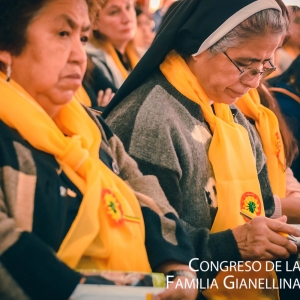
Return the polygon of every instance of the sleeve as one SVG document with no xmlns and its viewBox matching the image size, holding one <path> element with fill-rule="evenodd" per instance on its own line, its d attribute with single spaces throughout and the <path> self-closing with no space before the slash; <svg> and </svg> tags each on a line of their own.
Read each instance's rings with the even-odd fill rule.
<svg viewBox="0 0 300 300">
<path fill-rule="evenodd" d="M 5 202 L 6 198 L 2 188 L 0 188 L 0 283 L 0 299 L 13 299 L 24 300 L 29 299 L 38 300 L 42 299 L 51 300 L 55 299 L 62 300 L 68 299 L 72 292 L 80 281 L 81 275 L 72 270 L 57 259 L 53 250 L 32 233 L 26 232 L 22 232 L 17 228 L 14 220 L 9 212 L 9 204 Z M 6 179 L 0 172 L 0 182 Z"/>
<path fill-rule="evenodd" d="M 113 82 L 109 80 L 109 78 L 105 76 L 105 75 L 102 69 L 95 65 L 93 61 L 90 58 L 89 63 L 89 69 L 84 76 L 83 85 L 91 100 L 92 104 L 91 108 L 102 111 L 105 107 L 99 107 L 98 104 L 97 100 L 99 91 L 102 90 L 104 91 L 109 88 L 111 89 L 113 93 L 116 93 L 117 89 Z"/>
<path fill-rule="evenodd" d="M 152 175 L 143 175 L 139 169 L 137 163 L 127 154 L 121 141 L 115 135 L 108 141 L 119 168 L 120 177 L 128 183 L 132 187 L 135 192 L 137 197 L 140 202 L 145 223 L 146 237 L 145 243 L 151 268 L 155 271 L 162 263 L 173 260 L 187 265 L 191 259 L 196 257 L 189 237 L 183 226 L 178 218 L 175 210 L 170 205 L 166 198 L 164 193 L 161 188 L 156 177 Z"/>
<path fill-rule="evenodd" d="M 300 185 L 299 181 L 295 178 L 293 173 L 291 169 L 289 168 L 287 168 L 286 173 L 286 198 L 291 197 L 298 197 L 300 202 Z"/>
<path fill-rule="evenodd" d="M 219 262 L 230 261 L 241 261 L 242 259 L 237 246 L 235 239 L 231 230 L 228 230 L 213 234 L 210 234 L 209 229 L 205 228 L 190 231 L 190 238 L 194 246 L 196 256 L 194 257 L 193 266 L 196 270 L 199 269 L 199 263 L 203 261 L 216 264 Z M 159 168 L 139 159 L 136 159 L 141 171 L 145 174 L 152 174 L 156 176 L 166 196 L 169 200 L 171 204 L 179 203 L 183 202 L 181 190 L 178 178 L 175 172 L 168 169 Z M 198 272 L 198 276 L 204 280 L 208 279 L 211 281 L 217 274 L 217 272 L 212 270 L 211 272 Z"/>
</svg>

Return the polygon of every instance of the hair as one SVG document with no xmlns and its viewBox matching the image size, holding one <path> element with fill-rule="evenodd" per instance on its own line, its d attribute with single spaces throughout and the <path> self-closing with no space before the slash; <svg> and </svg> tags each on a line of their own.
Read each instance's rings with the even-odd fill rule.
<svg viewBox="0 0 300 300">
<path fill-rule="evenodd" d="M 267 33 L 285 35 L 288 29 L 289 23 L 289 15 L 288 11 L 286 7 L 281 0 L 276 0 L 282 11 L 281 12 L 277 10 L 273 9 L 266 9 L 258 12 L 248 18 L 241 23 L 233 29 L 223 37 L 217 42 L 208 49 L 213 54 L 217 54 L 227 50 L 225 49 L 239 46 L 245 42 L 249 39 L 256 36 L 263 36 Z"/>
<path fill-rule="evenodd" d="M 28 27 L 32 21 L 38 14 L 43 7 L 49 2 L 54 0 L 0 0 L 0 51 L 7 51 L 11 54 L 17 56 L 21 54 L 27 43 L 27 31 Z M 95 4 L 95 0 L 86 0 L 89 8 L 90 18 L 93 14 Z"/>
<path fill-rule="evenodd" d="M 20 55 L 27 43 L 27 29 L 30 23 L 33 19 L 38 13 L 41 9 L 49 0 L 13 0 L 15 1 L 7 0 L 0 0 L 0 12 L 1 10 L 0 19 L 0 51 L 7 51 L 14 55 Z"/>
<path fill-rule="evenodd" d="M 292 13 L 296 13 L 296 12 L 300 11 L 300 7 L 299 6 L 295 6 L 291 5 L 293 6 L 288 6 L 288 9 L 289 7 Z"/>
<path fill-rule="evenodd" d="M 293 161 L 297 156 L 299 152 L 297 142 L 291 131 L 288 126 L 283 116 L 279 107 L 278 103 L 275 98 L 268 90 L 268 86 L 265 81 L 261 81 L 257 89 L 261 100 L 261 104 L 270 109 L 276 116 L 278 120 L 280 130 L 282 137 L 284 148 L 286 160 L 286 164 L 289 168 Z"/>
</svg>

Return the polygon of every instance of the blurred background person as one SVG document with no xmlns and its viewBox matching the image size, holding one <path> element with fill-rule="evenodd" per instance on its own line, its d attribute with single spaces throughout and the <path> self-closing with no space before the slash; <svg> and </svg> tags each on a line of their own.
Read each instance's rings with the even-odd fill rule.
<svg viewBox="0 0 300 300">
<path fill-rule="evenodd" d="M 98 0 L 99 7 L 98 14 L 93 25 L 93 34 L 89 42 L 87 43 L 85 48 L 87 53 L 91 58 L 94 64 L 103 71 L 104 74 L 114 86 L 118 89 L 122 84 L 137 63 L 139 59 L 135 52 L 133 47 L 130 43 L 134 37 L 136 33 L 137 22 L 135 9 L 133 0 Z"/>
<path fill-rule="evenodd" d="M 135 8 L 136 12 L 137 20 L 137 29 L 133 42 L 134 47 L 139 57 L 142 57 L 147 50 L 150 46 L 154 38 L 155 34 L 153 31 L 154 22 L 150 14 L 146 13 L 140 5 L 136 4 Z"/>
<path fill-rule="evenodd" d="M 113 82 L 106 76 L 104 70 L 96 65 L 92 60 L 90 55 L 88 56 L 87 65 L 87 70 L 84 77 L 83 82 L 83 86 L 84 90 L 81 89 L 82 94 L 85 94 L 84 97 L 80 96 L 80 99 L 87 99 L 82 103 L 88 106 L 99 111 L 103 111 L 114 95 L 116 93 L 117 89 Z"/>
<path fill-rule="evenodd" d="M 153 15 L 153 19 L 155 24 L 154 28 L 154 32 L 157 32 L 162 22 L 164 16 L 171 5 L 175 0 L 162 0 L 163 2 L 161 7 L 155 11 Z"/>
<path fill-rule="evenodd" d="M 275 56 L 274 63 L 276 64 L 277 68 L 274 73 L 271 77 L 277 76 L 286 70 L 290 66 L 293 61 L 300 53 L 300 0 L 292 0 L 294 1 L 285 0 L 286 3 L 289 10 L 290 16 L 290 25 L 288 33 L 283 41 L 283 45 L 275 52 Z"/>
<path fill-rule="evenodd" d="M 267 158 L 267 163 L 269 179 L 272 189 L 275 204 L 275 210 L 271 218 L 277 218 L 286 215 L 289 223 L 300 224 L 300 184 L 294 176 L 290 167 L 295 158 L 298 154 L 298 144 L 282 115 L 277 102 L 268 90 L 263 79 L 260 83 L 256 91 L 252 89 L 252 97 L 245 95 L 236 102 L 236 106 L 241 110 L 256 130 L 260 136 L 265 154 Z"/>
<path fill-rule="evenodd" d="M 298 56 L 287 70 L 280 75 L 270 79 L 268 81 L 270 88 L 279 105 L 281 111 L 289 128 L 292 132 L 298 144 L 298 149 L 300 146 L 300 56 Z M 299 182 L 300 180 L 300 158 L 298 155 L 291 165 L 292 172 L 293 171 L 295 176 Z"/>
</svg>

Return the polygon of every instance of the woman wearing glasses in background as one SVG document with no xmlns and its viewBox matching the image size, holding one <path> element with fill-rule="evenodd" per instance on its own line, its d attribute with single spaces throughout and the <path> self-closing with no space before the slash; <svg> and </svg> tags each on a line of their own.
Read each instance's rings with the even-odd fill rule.
<svg viewBox="0 0 300 300">
<path fill-rule="evenodd" d="M 211 283 L 214 277 L 218 286 L 202 287 L 202 297 L 206 299 L 280 299 L 276 283 L 269 289 L 249 288 L 236 284 L 232 290 L 224 286 L 225 277 L 231 275 L 238 281 L 245 278 L 246 282 L 263 278 L 269 284 L 276 281 L 276 273 L 266 270 L 264 260 L 295 259 L 296 246 L 278 232 L 282 231 L 289 233 L 295 232 L 286 223 L 286 216 L 275 220 L 267 218 L 273 214 L 275 205 L 269 182 L 265 158 L 259 137 L 245 117 L 233 104 L 246 93 L 252 98 L 251 90 L 257 87 L 261 78 L 276 69 L 270 60 L 288 26 L 287 10 L 281 0 L 234 0 L 227 2 L 220 0 L 182 0 L 173 5 L 168 13 L 152 45 L 125 82 L 104 112 L 104 116 L 123 142 L 127 151 L 138 163 L 143 173 L 156 175 L 171 204 L 177 211 L 191 236 L 199 261 L 217 262 L 260 261 L 262 269 L 258 272 L 237 272 L 219 272 L 212 267 L 197 275 Z M 277 276 L 295 276 L 295 274 L 280 272 Z M 245 213 L 251 218 L 243 217 L 241 213 Z"/>
</svg>

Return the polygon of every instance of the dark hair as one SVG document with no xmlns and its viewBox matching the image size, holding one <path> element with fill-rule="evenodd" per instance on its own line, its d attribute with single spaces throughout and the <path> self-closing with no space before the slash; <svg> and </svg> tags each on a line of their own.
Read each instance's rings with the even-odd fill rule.
<svg viewBox="0 0 300 300">
<path fill-rule="evenodd" d="M 294 6 L 292 5 L 288 7 L 291 9 L 292 13 L 295 13 L 299 11 L 300 9 L 300 7 L 298 6 Z"/>
<path fill-rule="evenodd" d="M 31 22 L 45 5 L 48 1 L 49 2 L 54 0 L 0 0 L 0 51 L 8 51 L 11 55 L 17 56 L 21 54 L 23 50 L 27 43 L 27 29 Z M 95 5 L 94 0 L 86 0 L 89 7 L 90 18 L 91 16 Z M 4 68 L 3 63 L 0 62 L 0 70 Z"/>
<path fill-rule="evenodd" d="M 277 86 L 277 84 L 282 83 L 282 82 L 292 87 L 296 94 L 300 97 L 300 54 L 292 63 L 288 69 L 286 71 L 279 75 L 268 80 L 268 83 L 272 86 Z"/>
<path fill-rule="evenodd" d="M 268 86 L 266 82 L 261 81 L 257 89 L 261 100 L 261 104 L 270 109 L 276 116 L 278 120 L 280 130 L 282 137 L 284 148 L 286 160 L 286 164 L 289 168 L 299 152 L 297 142 L 291 131 L 288 126 L 282 114 L 279 106 L 277 101 L 268 90 Z"/>
<path fill-rule="evenodd" d="M 26 45 L 27 41 L 27 29 L 30 23 L 40 10 L 45 4 L 48 0 L 13 0 L 15 1 L 7 0 L 0 0 L 0 51 L 7 51 L 14 55 L 20 55 L 22 51 Z"/>
<path fill-rule="evenodd" d="M 135 6 L 136 16 L 138 17 L 140 15 L 144 13 L 144 11 L 140 4 L 138 3 L 136 3 Z"/>
</svg>

